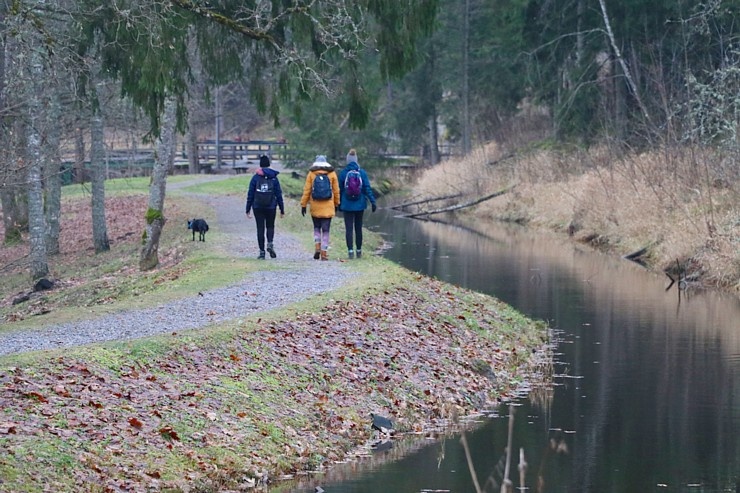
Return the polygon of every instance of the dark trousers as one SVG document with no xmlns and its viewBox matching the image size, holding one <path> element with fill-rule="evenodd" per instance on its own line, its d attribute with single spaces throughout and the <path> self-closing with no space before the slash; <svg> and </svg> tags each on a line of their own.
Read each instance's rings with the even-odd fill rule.
<svg viewBox="0 0 740 493">
<path fill-rule="evenodd" d="M 358 211 L 343 211 L 346 233 L 346 242 L 348 250 L 353 250 L 353 238 L 356 245 L 357 250 L 361 250 L 363 241 L 362 227 L 363 223 L 363 216 L 364 210 Z"/>
<path fill-rule="evenodd" d="M 277 209 L 264 209 L 261 208 L 257 209 L 253 209 L 253 212 L 257 228 L 257 238 L 260 252 L 265 250 L 265 233 L 267 238 L 267 243 L 272 243 L 274 238 L 276 213 Z"/>
</svg>

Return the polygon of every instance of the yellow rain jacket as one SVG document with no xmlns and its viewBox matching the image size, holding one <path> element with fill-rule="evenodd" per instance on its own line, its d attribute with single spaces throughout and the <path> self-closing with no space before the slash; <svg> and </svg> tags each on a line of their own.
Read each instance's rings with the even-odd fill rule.
<svg viewBox="0 0 740 493">
<path fill-rule="evenodd" d="M 335 212 L 339 205 L 340 201 L 340 195 L 338 178 L 333 166 L 326 162 L 317 161 L 310 167 L 307 175 L 301 200 L 301 207 L 310 207 L 310 216 L 320 218 L 331 218 L 335 216 Z M 326 174 L 329 178 L 332 190 L 332 198 L 325 200 L 315 200 L 311 197 L 311 193 L 314 179 L 319 174 Z"/>
</svg>

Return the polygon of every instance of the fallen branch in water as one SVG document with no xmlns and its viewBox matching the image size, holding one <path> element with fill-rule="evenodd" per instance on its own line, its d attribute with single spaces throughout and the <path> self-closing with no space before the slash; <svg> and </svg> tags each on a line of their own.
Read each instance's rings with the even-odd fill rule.
<svg viewBox="0 0 740 493">
<path fill-rule="evenodd" d="M 512 190 L 517 185 L 512 185 L 506 188 L 478 199 L 468 202 L 430 211 L 423 211 L 407 214 L 403 217 L 409 217 L 411 218 L 441 213 L 453 211 L 473 206 L 504 194 Z"/>
<path fill-rule="evenodd" d="M 436 197 L 408 202 L 403 203 L 389 207 L 392 209 L 402 209 L 409 206 L 423 204 L 438 201 L 449 199 L 457 198 L 461 196 L 461 192 L 456 194 L 448 195 L 440 197 Z"/>
<path fill-rule="evenodd" d="M 659 243 L 656 240 L 631 253 L 624 256 L 623 258 L 629 260 L 639 263 L 643 262 L 642 261 L 642 257 L 648 253 L 651 248 L 652 248 Z"/>
</svg>

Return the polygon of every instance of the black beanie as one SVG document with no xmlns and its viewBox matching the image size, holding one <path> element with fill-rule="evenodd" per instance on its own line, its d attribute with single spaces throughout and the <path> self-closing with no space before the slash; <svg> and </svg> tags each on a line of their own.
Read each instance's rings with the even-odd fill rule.
<svg viewBox="0 0 740 493">
<path fill-rule="evenodd" d="M 269 167 L 270 165 L 270 161 L 268 156 L 266 155 L 262 155 L 260 158 L 260 167 Z"/>
</svg>

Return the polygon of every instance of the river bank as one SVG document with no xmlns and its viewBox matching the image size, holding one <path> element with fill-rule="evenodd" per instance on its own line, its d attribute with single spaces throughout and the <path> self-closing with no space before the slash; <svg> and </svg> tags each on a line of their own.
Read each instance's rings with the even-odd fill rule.
<svg viewBox="0 0 740 493">
<path fill-rule="evenodd" d="M 470 225 L 480 219 L 506 221 L 554 231 L 613 255 L 629 257 L 655 271 L 669 274 L 683 288 L 715 288 L 740 294 L 740 198 L 737 164 L 731 158 L 712 155 L 692 149 L 675 149 L 627 154 L 604 148 L 596 148 L 580 151 L 547 149 L 507 152 L 493 143 L 475 151 L 463 160 L 450 160 L 423 172 L 413 187 L 414 202 L 427 201 L 403 210 L 415 213 L 437 210 L 470 203 L 501 190 L 500 195 L 453 212 Z"/>
<path fill-rule="evenodd" d="M 92 320 L 105 318 L 106 313 L 138 304 L 139 297 L 162 308 L 147 315 L 153 318 L 176 314 L 172 297 L 211 295 L 211 288 L 204 292 L 206 273 L 224 283 L 236 277 L 249 285 L 241 295 L 259 301 L 257 309 L 215 321 L 220 306 L 214 306 L 210 321 L 195 330 L 177 328 L 156 336 L 125 341 L 96 342 L 60 350 L 17 354 L 0 358 L 0 479 L 0 491 L 217 491 L 247 489 L 298 473 L 324 469 L 343 459 L 356 447 L 368 447 L 372 440 L 369 412 L 391 417 L 398 433 L 421 433 L 441 427 L 460 416 L 493 408 L 538 374 L 539 365 L 547 364 L 547 327 L 523 317 L 495 299 L 417 275 L 373 256 L 346 263 L 333 254 L 331 262 L 314 262 L 307 250 L 306 226 L 296 204 L 290 200 L 286 221 L 279 223 L 278 260 L 265 262 L 253 258 L 253 221 L 245 221 L 241 193 L 194 200 L 198 190 L 170 200 L 166 214 L 173 225 L 192 217 L 192 203 L 207 204 L 213 232 L 205 244 L 182 242 L 181 235 L 166 236 L 161 255 L 167 260 L 157 274 L 134 283 L 123 278 L 136 275 L 120 267 L 107 283 L 123 283 L 103 295 L 89 293 L 79 299 L 106 299 L 105 310 L 87 310 L 83 317 L 69 315 L 62 301 L 44 303 L 40 297 L 33 302 L 64 318 Z M 34 318 L 45 314 L 21 316 L 17 328 L 6 322 L 1 333 L 25 332 Z M 303 290 L 310 285 L 320 289 L 299 300 L 284 296 L 282 290 Z M 121 244 L 112 257 L 135 254 L 137 248 Z M 306 275 L 286 284 L 278 281 L 307 267 Z M 267 272 L 267 280 L 257 283 L 254 277 Z M 322 284 L 326 278 L 339 279 L 338 284 Z M 131 298 L 131 283 L 141 292 Z M 286 301 L 271 305 L 277 297 Z"/>
</svg>

